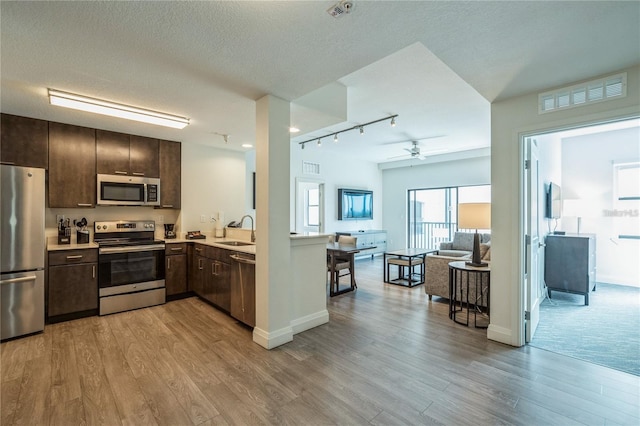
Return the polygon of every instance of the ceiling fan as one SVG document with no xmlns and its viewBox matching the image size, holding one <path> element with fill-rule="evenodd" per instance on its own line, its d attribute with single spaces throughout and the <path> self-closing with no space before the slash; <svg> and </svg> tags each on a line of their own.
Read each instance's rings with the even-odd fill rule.
<svg viewBox="0 0 640 426">
<path fill-rule="evenodd" d="M 420 148 L 418 144 L 418 141 L 411 141 L 412 144 L 410 148 L 403 148 L 404 150 L 408 152 L 408 154 L 404 154 L 399 156 L 390 157 L 387 159 L 397 159 L 407 157 L 414 159 L 424 160 L 426 157 L 422 155 L 421 154 Z"/>
</svg>

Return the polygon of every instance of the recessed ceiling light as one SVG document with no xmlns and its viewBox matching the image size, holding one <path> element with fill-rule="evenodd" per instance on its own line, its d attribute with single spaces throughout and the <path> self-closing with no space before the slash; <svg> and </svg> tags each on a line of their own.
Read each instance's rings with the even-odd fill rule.
<svg viewBox="0 0 640 426">
<path fill-rule="evenodd" d="M 289 133 L 296 133 L 300 131 L 300 129 L 296 127 L 290 127 L 289 131 L 291 132 Z"/>
<path fill-rule="evenodd" d="M 158 125 L 181 129 L 189 124 L 188 118 L 140 108 L 84 96 L 52 89 L 47 89 L 51 104 L 84 111 Z"/>
<path fill-rule="evenodd" d="M 245 143 L 241 145 L 244 148 L 252 148 L 253 146 L 254 145 L 247 143 Z"/>
</svg>

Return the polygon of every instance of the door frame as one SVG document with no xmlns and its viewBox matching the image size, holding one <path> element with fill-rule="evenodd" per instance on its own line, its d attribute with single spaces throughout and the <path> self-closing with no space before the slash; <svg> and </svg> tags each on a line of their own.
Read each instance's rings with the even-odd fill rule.
<svg viewBox="0 0 640 426">
<path fill-rule="evenodd" d="M 304 196 L 301 192 L 303 188 L 306 184 L 317 184 L 319 191 L 319 223 L 320 221 L 318 232 L 323 234 L 325 225 L 325 189 L 324 191 L 325 181 L 321 179 L 303 177 L 295 177 L 295 198 L 294 221 L 294 230 L 299 233 L 304 232 Z"/>
</svg>

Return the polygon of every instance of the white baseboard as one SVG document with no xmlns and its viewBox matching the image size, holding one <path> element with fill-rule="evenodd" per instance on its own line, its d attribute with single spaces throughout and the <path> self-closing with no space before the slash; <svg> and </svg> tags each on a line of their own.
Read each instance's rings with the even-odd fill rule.
<svg viewBox="0 0 640 426">
<path fill-rule="evenodd" d="M 636 281 L 634 281 L 633 277 L 626 276 L 612 275 L 608 275 L 598 273 L 596 279 L 597 282 L 612 284 L 622 285 L 636 287 L 640 287 L 640 284 Z"/>
<path fill-rule="evenodd" d="M 296 334 L 305 331 L 323 324 L 328 323 L 329 319 L 329 314 L 326 309 L 303 317 L 297 318 L 291 321 L 291 326 L 294 334 Z"/>
<path fill-rule="evenodd" d="M 253 333 L 253 341 L 263 347 L 267 349 L 272 349 L 276 347 L 280 346 L 293 340 L 293 329 L 289 326 L 272 332 L 268 332 L 257 327 L 254 328 Z"/>
<path fill-rule="evenodd" d="M 513 344 L 512 339 L 512 335 L 511 330 L 506 328 L 497 326 L 490 324 L 487 331 L 487 338 L 501 343 L 513 346 L 519 346 Z"/>
</svg>

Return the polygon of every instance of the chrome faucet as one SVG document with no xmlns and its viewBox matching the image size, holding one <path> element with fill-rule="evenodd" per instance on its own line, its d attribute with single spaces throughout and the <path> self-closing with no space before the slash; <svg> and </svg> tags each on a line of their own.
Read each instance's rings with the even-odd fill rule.
<svg viewBox="0 0 640 426">
<path fill-rule="evenodd" d="M 251 242 L 255 242 L 254 220 L 251 215 L 244 215 L 240 220 L 240 226 L 242 226 L 242 224 L 245 218 L 249 218 L 251 221 Z"/>
</svg>

